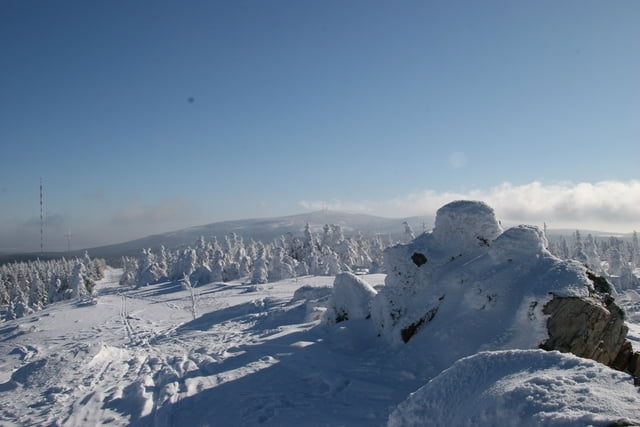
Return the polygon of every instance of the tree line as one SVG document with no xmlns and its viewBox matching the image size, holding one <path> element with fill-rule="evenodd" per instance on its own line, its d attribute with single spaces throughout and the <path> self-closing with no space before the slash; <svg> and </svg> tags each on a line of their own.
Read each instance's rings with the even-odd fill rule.
<svg viewBox="0 0 640 427">
<path fill-rule="evenodd" d="M 92 259 L 86 252 L 84 257 L 68 260 L 64 258 L 55 260 L 20 262 L 16 262 L 0 266 L 0 304 L 3 308 L 3 317 L 8 320 L 18 318 L 40 310 L 48 304 L 92 294 L 97 280 L 102 279 L 106 264 L 103 259 Z"/>
<path fill-rule="evenodd" d="M 121 285 L 134 286 L 143 286 L 164 281 L 188 279 L 190 283 L 228 282 L 239 279 L 254 284 L 261 284 L 305 275 L 333 275 L 347 271 L 353 272 L 364 271 L 372 273 L 383 272 L 383 250 L 393 243 L 389 237 L 379 235 L 366 237 L 361 234 L 346 238 L 341 225 L 329 224 L 324 226 L 321 233 L 314 233 L 307 223 L 300 238 L 289 233 L 267 243 L 253 240 L 246 242 L 235 233 L 228 234 L 220 241 L 214 236 L 210 241 L 201 236 L 193 246 L 177 249 L 160 248 L 143 250 L 139 257 L 123 257 L 124 273 L 121 280 Z"/>
<path fill-rule="evenodd" d="M 589 267 L 593 271 L 600 275 L 607 277 L 619 291 L 640 287 L 640 280 L 633 272 L 640 267 L 640 246 L 637 232 L 633 232 L 630 240 L 624 240 L 615 236 L 609 236 L 602 238 L 596 237 L 591 234 L 584 236 L 577 230 L 568 237 L 560 236 L 549 243 L 549 250 L 555 255 L 562 259 L 573 259 L 581 262 Z"/>
</svg>

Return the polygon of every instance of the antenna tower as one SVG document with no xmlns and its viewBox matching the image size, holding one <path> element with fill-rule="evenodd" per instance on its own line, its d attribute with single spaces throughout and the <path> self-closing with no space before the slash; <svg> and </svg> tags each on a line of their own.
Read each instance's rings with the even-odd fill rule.
<svg viewBox="0 0 640 427">
<path fill-rule="evenodd" d="M 40 180 L 40 249 L 41 253 L 44 253 L 44 248 L 43 244 L 44 240 L 44 223 L 43 202 L 43 181 L 41 177 Z"/>
</svg>

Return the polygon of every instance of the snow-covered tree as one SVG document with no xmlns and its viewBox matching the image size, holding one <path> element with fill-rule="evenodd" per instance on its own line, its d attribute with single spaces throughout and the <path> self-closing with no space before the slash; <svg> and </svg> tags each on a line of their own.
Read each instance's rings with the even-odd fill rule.
<svg viewBox="0 0 640 427">
<path fill-rule="evenodd" d="M 234 261 L 232 261 L 227 263 L 224 267 L 223 272 L 223 277 L 225 282 L 236 280 L 240 278 L 240 264 Z"/>
<path fill-rule="evenodd" d="M 341 271 L 351 271 L 353 267 L 361 266 L 361 260 L 358 254 L 357 247 L 355 243 L 352 239 L 345 239 L 336 245 L 335 250 L 339 260 L 341 267 Z"/>
<path fill-rule="evenodd" d="M 251 259 L 245 254 L 240 257 L 239 261 L 238 274 L 240 278 L 244 278 L 249 276 L 251 272 L 252 264 Z"/>
<path fill-rule="evenodd" d="M 97 280 L 101 278 L 106 267 L 104 260 L 92 259 L 86 253 L 81 260 L 68 261 L 64 259 L 44 261 L 40 260 L 20 263 L 0 265 L 0 301 L 8 307 L 7 318 L 19 317 L 41 309 L 46 305 L 61 300 L 70 298 L 72 293 L 70 286 L 75 264 L 86 262 L 91 265 L 91 269 L 85 269 L 83 276 L 85 290 L 90 291 Z"/>
<path fill-rule="evenodd" d="M 59 301 L 64 298 L 65 293 L 64 292 L 69 286 L 63 286 L 63 280 L 59 277 L 52 277 L 49 283 L 48 294 L 48 298 L 47 298 L 50 303 Z"/>
<path fill-rule="evenodd" d="M 607 274 L 610 275 L 620 275 L 625 265 L 627 264 L 623 258 L 621 253 L 618 247 L 611 247 L 607 254 L 608 263 L 608 267 Z"/>
<path fill-rule="evenodd" d="M 562 259 L 569 259 L 569 247 L 566 239 L 563 235 L 559 239 L 557 244 L 553 252 L 559 257 Z"/>
<path fill-rule="evenodd" d="M 584 252 L 587 258 L 586 264 L 595 272 L 600 274 L 603 272 L 602 265 L 602 261 L 600 258 L 595 240 L 592 234 L 589 233 L 586 238 L 584 242 Z"/>
<path fill-rule="evenodd" d="M 305 261 L 302 261 L 297 264 L 295 268 L 295 275 L 298 277 L 306 276 L 309 275 L 309 268 Z"/>
<path fill-rule="evenodd" d="M 120 279 L 119 284 L 123 286 L 134 286 L 137 282 L 137 278 L 139 267 L 137 259 L 130 257 L 123 257 L 122 260 L 123 269 L 123 273 Z"/>
<path fill-rule="evenodd" d="M 192 249 L 191 247 L 187 247 L 180 255 L 177 264 L 177 268 L 175 272 L 177 276 L 176 278 L 181 278 L 185 276 L 190 277 L 196 270 L 198 266 L 198 259 L 196 250 Z"/>
<path fill-rule="evenodd" d="M 611 278 L 617 291 L 619 292 L 631 289 L 640 289 L 640 278 L 634 275 L 633 271 L 629 265 L 625 264 L 621 268 L 619 276 Z"/>
<path fill-rule="evenodd" d="M 253 284 L 263 284 L 268 282 L 268 264 L 264 257 L 260 257 L 255 261 L 251 282 Z"/>
<path fill-rule="evenodd" d="M 339 274 L 342 270 L 342 266 L 339 259 L 338 255 L 334 252 L 327 249 L 324 253 L 321 258 L 322 265 L 323 267 L 324 275 L 335 275 Z"/>
<path fill-rule="evenodd" d="M 77 261 L 73 268 L 72 274 L 70 280 L 71 294 L 71 298 L 76 298 L 84 296 L 88 293 L 85 283 L 85 276 L 86 272 L 83 262 Z"/>
<path fill-rule="evenodd" d="M 9 302 L 9 287 L 8 289 L 9 282 L 4 278 L 2 274 L 0 274 L 0 305 L 7 305 Z"/>
<path fill-rule="evenodd" d="M 28 303 L 30 307 L 36 311 L 40 310 L 46 305 L 47 301 L 47 293 L 43 282 L 40 277 L 38 273 L 36 272 L 31 280 L 29 298 Z"/>
<path fill-rule="evenodd" d="M 211 263 L 211 273 L 210 280 L 214 282 L 223 282 L 225 278 L 224 275 L 224 271 L 225 267 L 224 262 L 224 255 L 220 249 L 214 255 L 213 259 Z"/>
<path fill-rule="evenodd" d="M 404 234 L 403 243 L 407 243 L 411 241 L 416 237 L 412 228 L 408 223 L 409 222 L 405 221 L 402 223 L 404 226 Z"/>
<path fill-rule="evenodd" d="M 281 280 L 295 277 L 295 268 L 293 264 L 293 259 L 285 255 L 285 250 L 279 247 L 274 250 L 274 255 L 269 266 L 269 270 L 268 277 L 269 281 L 277 281 Z"/>
</svg>

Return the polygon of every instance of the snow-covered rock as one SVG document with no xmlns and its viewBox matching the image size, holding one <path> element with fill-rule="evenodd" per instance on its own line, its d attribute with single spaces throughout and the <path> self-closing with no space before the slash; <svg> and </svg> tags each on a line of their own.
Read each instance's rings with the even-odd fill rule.
<svg viewBox="0 0 640 427">
<path fill-rule="evenodd" d="M 624 311 L 614 303 L 612 298 L 594 292 L 588 297 L 556 297 L 544 306 L 543 312 L 548 315 L 547 326 L 549 338 L 540 346 L 545 349 L 569 352 L 579 356 L 589 358 L 610 366 L 616 358 L 624 343 L 628 329 L 624 322 Z"/>
<path fill-rule="evenodd" d="M 483 202 L 465 200 L 452 202 L 442 207 L 437 211 L 433 236 L 438 245 L 449 250 L 464 252 L 472 252 L 486 246 L 502 232 L 501 227 L 495 216 L 494 210 Z"/>
<path fill-rule="evenodd" d="M 483 352 L 460 360 L 444 371 L 400 404 L 390 416 L 388 423 L 389 427 L 404 426 L 533 426 L 638 425 L 640 421 L 640 398 L 630 376 L 589 360 L 579 358 L 572 355 L 538 350 L 513 350 L 494 352 Z"/>
<path fill-rule="evenodd" d="M 548 245 L 543 232 L 536 227 L 522 225 L 502 232 L 491 208 L 480 202 L 457 201 L 438 209 L 434 231 L 423 234 L 408 244 L 388 248 L 384 255 L 388 274 L 384 286 L 374 298 L 371 305 L 371 315 L 378 332 L 392 344 L 409 343 L 418 347 L 443 349 L 433 362 L 444 369 L 458 359 L 484 350 L 527 349 L 542 347 L 549 350 L 569 351 L 612 366 L 624 344 L 627 330 L 623 313 L 614 302 L 609 284 L 578 262 L 560 260 L 546 249 Z M 634 373 L 634 367 L 628 366 L 620 369 Z"/>
<path fill-rule="evenodd" d="M 520 262 L 527 262 L 534 261 L 541 256 L 546 254 L 547 241 L 542 230 L 536 227 L 524 225 L 520 225 L 506 230 L 493 241 L 490 246 L 489 253 L 494 262 L 499 263 L 506 262 L 512 262 L 515 258 Z"/>
<path fill-rule="evenodd" d="M 336 276 L 325 319 L 328 323 L 336 323 L 347 320 L 367 319 L 370 315 L 370 305 L 373 298 L 376 294 L 376 290 L 365 281 L 359 277 L 351 273 L 341 273 Z"/>
</svg>

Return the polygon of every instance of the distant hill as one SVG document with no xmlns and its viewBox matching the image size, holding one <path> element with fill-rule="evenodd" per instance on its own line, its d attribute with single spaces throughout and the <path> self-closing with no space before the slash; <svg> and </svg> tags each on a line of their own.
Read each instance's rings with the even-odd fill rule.
<svg viewBox="0 0 640 427">
<path fill-rule="evenodd" d="M 364 214 L 357 214 L 324 210 L 309 213 L 273 218 L 251 219 L 218 222 L 149 236 L 116 244 L 78 250 L 70 252 L 48 253 L 43 256 L 39 253 L 23 254 L 8 254 L 0 255 L 0 264 L 15 261 L 25 261 L 38 258 L 43 259 L 64 256 L 81 256 L 86 249 L 92 257 L 111 259 L 139 253 L 142 248 L 154 248 L 160 246 L 173 247 L 192 245 L 200 235 L 211 240 L 214 236 L 220 239 L 232 232 L 246 239 L 269 241 L 288 233 L 301 237 L 305 224 L 309 223 L 313 232 L 320 233 L 324 224 L 336 224 L 342 226 L 346 238 L 360 232 L 364 235 L 380 234 L 398 238 L 404 231 L 403 221 L 408 221 L 416 235 L 421 233 L 425 227 L 428 231 L 433 225 L 433 217 L 417 217 L 394 219 Z"/>
<path fill-rule="evenodd" d="M 365 235 L 383 234 L 398 239 L 404 232 L 403 222 L 407 221 L 413 229 L 416 236 L 425 231 L 430 231 L 434 222 L 434 216 L 426 216 L 402 218 L 388 218 L 372 215 L 323 210 L 307 213 L 280 217 L 237 220 L 217 222 L 149 236 L 116 244 L 91 248 L 85 248 L 69 252 L 25 253 L 14 254 L 0 253 L 0 265 L 10 262 L 60 258 L 82 256 L 86 250 L 91 256 L 109 259 L 117 259 L 123 256 L 138 254 L 142 248 L 154 248 L 163 245 L 168 248 L 191 245 L 201 236 L 211 240 L 214 236 L 221 239 L 232 231 L 246 239 L 269 241 L 287 233 L 301 237 L 305 224 L 309 223 L 314 233 L 320 233 L 324 224 L 337 224 L 341 226 L 346 236 L 351 236 L 359 232 Z M 611 236 L 627 239 L 632 235 L 579 229 L 583 235 L 591 234 L 599 239 Z M 552 241 L 562 236 L 570 236 L 576 229 L 548 229 L 547 237 Z M 509 228 L 509 224 L 503 224 L 503 228 Z"/>
<path fill-rule="evenodd" d="M 423 220 L 431 228 L 433 220 L 428 218 L 416 217 L 400 219 L 393 219 L 363 214 L 357 214 L 329 211 L 319 211 L 309 213 L 273 218 L 239 220 L 218 222 L 150 236 L 118 244 L 89 249 L 89 255 L 106 258 L 136 253 L 143 248 L 163 245 L 167 247 L 176 247 L 184 245 L 193 245 L 197 238 L 201 236 L 211 240 L 214 236 L 220 239 L 233 232 L 245 239 L 269 241 L 288 233 L 298 236 L 302 236 L 303 229 L 308 222 L 313 232 L 320 233 L 324 224 L 336 224 L 341 226 L 346 236 L 352 236 L 359 232 L 365 235 L 371 235 L 380 234 L 394 236 L 400 236 L 404 230 L 403 222 L 407 221 L 414 229 L 416 233 L 421 233 Z"/>
</svg>

